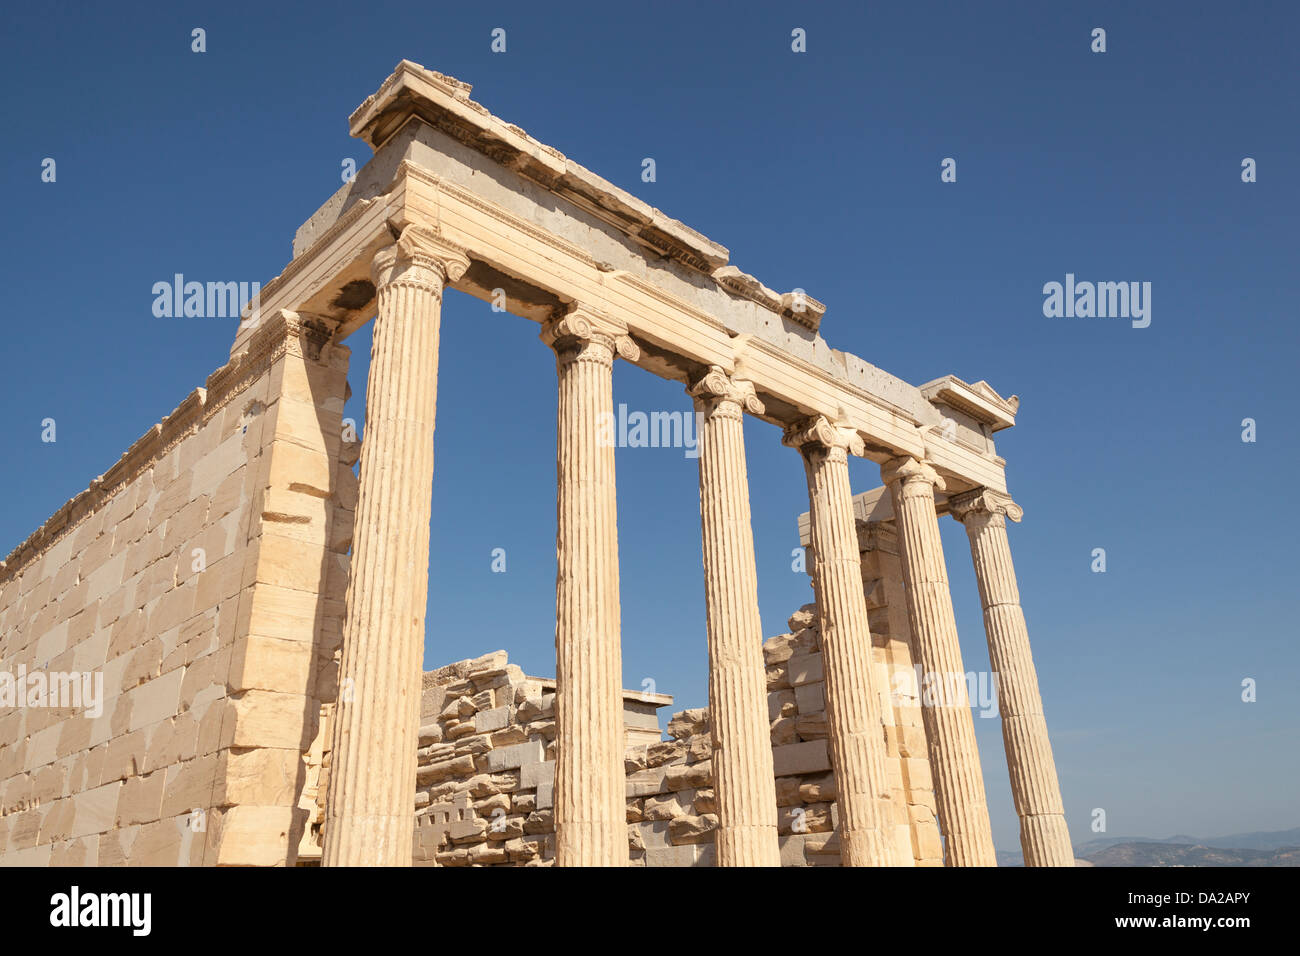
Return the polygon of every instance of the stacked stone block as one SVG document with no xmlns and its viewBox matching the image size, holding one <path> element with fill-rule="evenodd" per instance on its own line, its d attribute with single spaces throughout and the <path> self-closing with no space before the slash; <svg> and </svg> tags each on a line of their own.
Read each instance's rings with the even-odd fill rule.
<svg viewBox="0 0 1300 956">
<path fill-rule="evenodd" d="M 526 676 L 517 665 L 509 664 L 505 650 L 424 673 L 415 801 L 416 825 L 413 858 L 416 865 L 552 865 L 555 856 L 554 789 L 556 744 L 555 681 Z M 672 698 L 626 691 L 623 696 L 628 740 L 660 737 L 654 711 Z"/>
</svg>

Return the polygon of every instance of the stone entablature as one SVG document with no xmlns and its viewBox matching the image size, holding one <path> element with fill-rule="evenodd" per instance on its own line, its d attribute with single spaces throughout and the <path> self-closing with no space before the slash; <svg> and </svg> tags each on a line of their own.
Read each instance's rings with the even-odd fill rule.
<svg viewBox="0 0 1300 956">
<path fill-rule="evenodd" d="M 468 99 L 468 85 L 404 61 L 382 89 L 354 114 L 353 131 L 378 143 L 375 157 L 304 225 L 295 242 L 295 257 L 282 275 L 263 286 L 262 308 L 292 308 L 319 315 L 345 335 L 370 318 L 373 295 L 367 292 L 369 258 L 409 222 L 432 222 L 444 237 L 466 249 L 473 265 L 453 287 L 489 301 L 503 289 L 509 311 L 541 322 L 578 302 L 623 320 L 643 351 L 636 364 L 658 375 L 688 382 L 702 369 L 718 364 L 730 373 L 741 367 L 767 408 L 764 418 L 783 427 L 810 415 L 823 414 L 861 431 L 867 456 L 881 462 L 901 453 L 929 459 L 951 480 L 955 491 L 981 486 L 1003 489 L 1002 462 L 987 439 L 978 447 L 944 434 L 943 415 L 920 390 L 852 355 L 831 348 L 806 322 L 825 307 L 806 296 L 774 292 L 725 263 L 725 250 L 581 168 Z M 681 257 L 670 257 L 659 237 L 671 234 Z"/>
</svg>

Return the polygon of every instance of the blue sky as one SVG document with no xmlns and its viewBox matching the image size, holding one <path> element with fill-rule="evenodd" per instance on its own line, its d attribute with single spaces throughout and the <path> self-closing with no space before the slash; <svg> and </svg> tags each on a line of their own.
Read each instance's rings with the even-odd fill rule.
<svg viewBox="0 0 1300 956">
<path fill-rule="evenodd" d="M 1109 834 L 1215 834 L 1299 826 L 1296 509 L 1288 492 L 1298 467 L 1296 394 L 1297 49 L 1300 11 L 1294 4 L 870 4 L 473 5 L 372 3 L 305 6 L 225 3 L 7 9 L 0 71 L 7 143 L 0 156 L 8 213 L 0 236 L 9 321 L 3 356 L 5 469 L 0 475 L 0 551 L 16 545 L 224 361 L 235 329 L 228 320 L 153 318 L 151 285 L 172 276 L 267 282 L 288 262 L 292 233 L 340 184 L 341 163 L 370 156 L 347 132 L 346 116 L 406 57 L 474 84 L 474 99 L 582 164 L 730 248 L 732 262 L 777 290 L 800 287 L 829 305 L 821 330 L 830 342 L 916 384 L 950 373 L 1022 397 L 1018 425 L 997 440 L 1026 520 L 1010 532 L 1071 830 L 1087 840 L 1093 807 L 1106 809 Z M 505 647 L 529 673 L 554 673 L 554 363 L 532 324 L 453 293 L 444 307 L 426 666 Z M 683 707 L 708 701 L 696 464 L 676 449 L 618 450 L 625 684 L 651 679 Z M 808 507 L 801 464 L 773 427 L 752 420 L 746 428 L 764 633 L 772 636 L 812 591 L 789 567 L 797 514 Z M 1043 285 L 1070 272 L 1082 280 L 1152 282 L 1152 323 L 1043 317 Z M 963 530 L 942 521 L 966 667 L 988 668 L 976 591 Z M 975 720 L 998 847 L 1018 848 L 997 720 Z M 682 388 L 623 365 L 615 374 L 616 401 L 644 410 L 690 408 Z M 369 329 L 352 336 L 352 416 L 363 419 Z M 855 490 L 879 484 L 875 465 L 854 463 Z M 940 183 L 942 158 L 957 159 L 957 183 Z M 507 549 L 507 574 L 490 573 L 494 547 Z M 1107 29 L 1107 53 L 1090 52 L 1092 28 Z M 58 442 L 39 441 L 44 417 L 57 419 Z M 190 52 L 192 28 L 206 29 L 207 53 Z M 1240 701 L 1244 677 L 1258 680 L 1258 702 Z M 1258 182 L 1241 182 L 1242 158 L 1257 160 Z M 1089 571 L 1095 547 L 1107 549 L 1107 573 Z M 657 182 L 640 182 L 642 158 L 656 159 Z M 793 28 L 807 30 L 807 53 L 790 51 Z M 44 157 L 57 160 L 57 182 L 40 182 Z M 506 53 L 489 50 L 493 28 L 506 29 Z M 1258 441 L 1240 440 L 1245 417 L 1257 420 Z"/>
</svg>

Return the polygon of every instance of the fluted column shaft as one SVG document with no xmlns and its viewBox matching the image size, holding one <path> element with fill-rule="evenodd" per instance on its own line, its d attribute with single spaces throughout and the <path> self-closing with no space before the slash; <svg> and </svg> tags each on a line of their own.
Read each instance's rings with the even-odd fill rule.
<svg viewBox="0 0 1300 956">
<path fill-rule="evenodd" d="M 840 817 L 842 862 L 847 866 L 912 865 L 896 852 L 897 844 L 890 833 L 892 817 L 887 813 L 890 794 L 886 771 L 886 746 L 872 659 L 872 645 L 862 579 L 860 552 L 851 498 L 847 457 L 848 449 L 861 453 L 861 439 L 821 417 L 798 423 L 787 430 L 784 443 L 800 449 L 804 459 L 809 492 L 813 557 L 812 574 L 818 605 L 827 720 Z"/>
<path fill-rule="evenodd" d="M 364 439 L 342 649 L 341 691 L 334 717 L 331 762 L 325 814 L 323 857 L 324 865 L 409 866 L 412 858 L 416 757 L 427 584 L 440 310 L 444 282 L 457 279 L 469 265 L 462 252 L 421 227 L 407 227 L 397 244 L 378 253 L 373 268 L 378 300 L 367 389 Z"/>
<path fill-rule="evenodd" d="M 629 859 L 626 816 L 615 455 L 610 426 L 613 414 L 612 367 L 614 356 L 636 348 L 586 314 L 574 313 L 544 325 L 543 338 L 556 351 L 558 382 L 557 447 L 556 722 L 557 758 L 554 795 L 557 866 L 625 866 Z"/>
<path fill-rule="evenodd" d="M 1020 821 L 1020 836 L 1025 866 L 1074 866 L 1074 858 L 1022 607 L 1006 527 L 1006 517 L 1019 521 L 1022 510 L 1006 496 L 983 488 L 949 499 L 950 512 L 966 527 L 980 593 L 991 666 L 995 674 L 1004 743 L 1014 802 Z"/>
<path fill-rule="evenodd" d="M 981 769 L 935 507 L 934 490 L 943 482 L 931 466 L 910 458 L 896 458 L 882 467 L 882 478 L 891 491 L 897 525 L 910 620 L 924 679 L 919 693 L 947 866 L 997 866 Z"/>
<path fill-rule="evenodd" d="M 715 798 L 719 820 L 715 840 L 718 866 L 780 866 L 780 858 L 766 680 L 743 431 L 744 407 L 758 414 L 763 410 L 751 383 L 731 380 L 716 366 L 692 387 L 699 424 L 699 478 L 709 660 L 709 706 Z"/>
</svg>

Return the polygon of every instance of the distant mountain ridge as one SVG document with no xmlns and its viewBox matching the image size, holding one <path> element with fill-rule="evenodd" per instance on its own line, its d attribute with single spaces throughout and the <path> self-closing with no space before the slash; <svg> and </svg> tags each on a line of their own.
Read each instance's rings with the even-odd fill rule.
<svg viewBox="0 0 1300 956">
<path fill-rule="evenodd" d="M 1141 836 L 1108 837 L 1091 840 L 1075 846 L 1076 856 L 1084 857 L 1121 843 L 1198 845 L 1210 848 L 1225 849 L 1272 850 L 1300 846 L 1300 827 L 1282 831 L 1260 831 L 1207 838 L 1180 834 L 1164 839 Z"/>
<path fill-rule="evenodd" d="M 1092 853 L 1083 859 L 1097 867 L 1165 867 L 1188 866 L 1242 867 L 1300 867 L 1300 846 L 1272 849 L 1216 848 L 1200 844 L 1152 843 L 1134 842 L 1116 844 Z"/>
<path fill-rule="evenodd" d="M 1281 831 L 1260 831 L 1209 838 L 1203 838 L 1181 834 L 1162 839 L 1137 836 L 1103 837 L 1074 845 L 1075 857 L 1096 866 L 1300 866 L 1300 827 Z M 1022 854 L 1014 851 L 998 851 L 997 858 L 999 866 L 1023 866 Z"/>
</svg>

